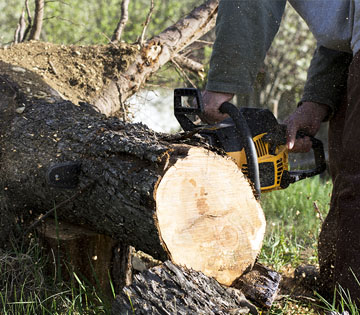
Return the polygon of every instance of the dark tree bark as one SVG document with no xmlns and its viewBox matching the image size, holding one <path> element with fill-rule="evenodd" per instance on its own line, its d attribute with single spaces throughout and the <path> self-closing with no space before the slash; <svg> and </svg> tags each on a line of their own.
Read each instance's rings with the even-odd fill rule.
<svg viewBox="0 0 360 315">
<path fill-rule="evenodd" d="M 88 104 L 78 107 L 69 102 L 53 98 L 53 104 L 44 99 L 37 99 L 22 93 L 22 88 L 8 77 L 4 76 L 0 78 L 0 89 L 5 92 L 1 98 L 1 135 L 0 146 L 2 151 L 1 158 L 1 179 L 7 210 L 22 215 L 30 211 L 34 215 L 39 215 L 73 195 L 76 190 L 63 190 L 50 187 L 46 180 L 48 170 L 52 165 L 67 161 L 77 161 L 81 163 L 80 188 L 94 182 L 94 186 L 58 210 L 58 216 L 76 223 L 82 223 L 119 240 L 125 240 L 128 236 L 138 248 L 164 258 L 165 252 L 161 246 L 154 223 L 152 209 L 154 205 L 152 194 L 155 184 L 164 168 L 164 155 L 169 149 L 169 145 L 158 141 L 154 133 L 142 125 L 127 125 L 115 118 L 107 119 Z M 157 240 L 152 239 L 154 235 Z"/>
<path fill-rule="evenodd" d="M 269 309 L 272 305 L 276 297 L 278 292 L 281 279 L 281 275 L 275 271 L 263 265 L 256 263 L 252 269 L 252 270 L 245 274 L 236 281 L 233 286 L 241 290 L 247 298 L 254 302 L 258 306 Z"/>
<path fill-rule="evenodd" d="M 199 272 L 176 266 L 167 260 L 163 265 L 155 267 L 141 274 L 136 275 L 132 285 L 123 289 L 113 304 L 112 314 L 202 314 L 215 314 L 219 315 L 238 314 L 258 314 L 256 309 L 244 296 L 241 291 L 231 288 L 225 288 L 219 285 L 214 279 L 210 278 Z"/>
</svg>

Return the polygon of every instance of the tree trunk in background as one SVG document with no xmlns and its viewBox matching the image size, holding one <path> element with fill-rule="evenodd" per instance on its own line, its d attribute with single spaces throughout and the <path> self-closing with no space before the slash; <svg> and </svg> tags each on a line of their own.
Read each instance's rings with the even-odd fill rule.
<svg viewBox="0 0 360 315">
<path fill-rule="evenodd" d="M 261 208 L 248 182 L 232 160 L 213 152 L 209 148 L 165 141 L 165 136 L 157 134 L 140 124 L 127 124 L 116 118 L 107 118 L 88 104 L 77 106 L 68 101 L 61 100 L 39 77 L 28 71 L 0 63 L 0 114 L 2 118 L 0 128 L 1 168 L 0 173 L 2 193 L 1 240 L 6 240 L 13 225 L 9 224 L 9 214 L 19 220 L 31 220 L 57 205 L 56 214 L 60 219 L 85 226 L 162 260 L 169 258 L 174 262 L 203 272 L 224 284 L 230 285 L 247 269 L 252 266 L 261 247 L 265 228 L 265 219 Z M 63 189 L 51 187 L 46 179 L 50 168 L 65 162 L 76 162 L 80 168 L 79 183 L 75 189 Z M 37 96 L 27 94 L 26 83 L 30 80 L 37 85 Z"/>
</svg>

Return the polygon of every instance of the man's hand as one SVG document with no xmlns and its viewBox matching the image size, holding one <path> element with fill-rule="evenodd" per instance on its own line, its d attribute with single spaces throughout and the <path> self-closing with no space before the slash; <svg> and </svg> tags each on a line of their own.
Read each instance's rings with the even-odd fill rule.
<svg viewBox="0 0 360 315">
<path fill-rule="evenodd" d="M 310 102 L 305 102 L 295 110 L 284 122 L 287 126 L 287 144 L 289 151 L 294 152 L 308 152 L 311 148 L 312 144 L 309 137 L 300 138 L 296 139 L 296 135 L 299 130 L 303 130 L 310 135 L 314 136 L 320 128 L 321 123 L 328 114 L 329 112 L 329 108 L 327 105 Z"/>
<path fill-rule="evenodd" d="M 225 93 L 208 91 L 209 90 L 205 90 L 202 94 L 204 105 L 205 114 L 202 118 L 204 121 L 210 124 L 213 124 L 223 120 L 229 116 L 220 113 L 219 109 L 222 103 L 229 101 L 233 98 L 234 94 Z"/>
</svg>

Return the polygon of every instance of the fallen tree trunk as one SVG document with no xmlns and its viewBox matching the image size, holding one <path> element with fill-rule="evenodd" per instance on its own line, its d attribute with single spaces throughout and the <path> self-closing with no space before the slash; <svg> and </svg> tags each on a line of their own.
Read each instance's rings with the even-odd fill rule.
<svg viewBox="0 0 360 315">
<path fill-rule="evenodd" d="M 178 267 L 167 261 L 163 265 L 155 267 L 141 274 L 136 275 L 132 285 L 123 289 L 123 290 L 116 298 L 113 304 L 112 314 L 208 314 L 216 314 L 220 315 L 233 314 L 258 314 L 256 309 L 245 297 L 240 291 L 232 288 L 225 288 L 219 285 L 215 280 L 208 277 L 201 273 L 184 268 Z"/>
<path fill-rule="evenodd" d="M 29 71 L 16 72 L 11 65 L 0 63 L 0 113 L 2 118 L 0 126 L 2 209 L 0 238 L 5 241 L 11 228 L 11 215 L 20 220 L 30 220 L 61 204 L 60 208 L 55 208 L 57 217 L 76 224 L 81 224 L 163 260 L 169 258 L 175 263 L 199 270 L 228 286 L 253 264 L 261 246 L 265 228 L 265 218 L 248 182 L 232 160 L 213 152 L 209 148 L 165 141 L 164 135 L 157 134 L 140 124 L 127 124 L 116 118 L 107 118 L 88 104 L 77 106 L 68 101 L 64 101 L 37 76 L 31 73 L 31 79 L 37 82 L 43 98 L 26 94 L 26 86 L 21 86 L 30 76 Z M 51 168 L 53 177 L 62 183 L 62 173 L 57 174 L 53 167 L 71 162 L 76 168 L 70 167 L 72 189 L 63 189 L 49 185 L 47 178 Z"/>
</svg>

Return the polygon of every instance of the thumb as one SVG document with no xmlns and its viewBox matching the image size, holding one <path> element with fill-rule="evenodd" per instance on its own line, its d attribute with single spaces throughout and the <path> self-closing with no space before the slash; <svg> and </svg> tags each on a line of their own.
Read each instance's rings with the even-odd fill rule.
<svg viewBox="0 0 360 315">
<path fill-rule="evenodd" d="M 295 144 L 296 138 L 296 136 L 298 129 L 297 125 L 293 123 L 290 123 L 287 127 L 287 146 L 289 150 L 292 150 Z"/>
</svg>

